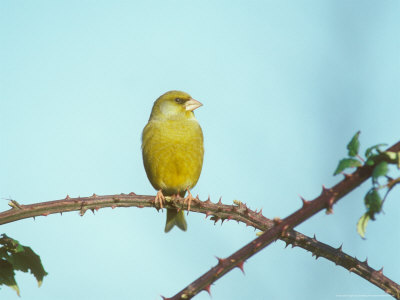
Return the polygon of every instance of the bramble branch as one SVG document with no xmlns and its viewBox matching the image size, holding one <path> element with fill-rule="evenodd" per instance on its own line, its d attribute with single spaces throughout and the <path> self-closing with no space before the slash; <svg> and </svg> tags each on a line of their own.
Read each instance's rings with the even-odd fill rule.
<svg viewBox="0 0 400 300">
<path fill-rule="evenodd" d="M 142 195 L 131 194 L 110 195 L 100 196 L 94 194 L 90 197 L 86 197 L 72 198 L 68 196 L 64 199 L 27 205 L 23 205 L 11 199 L 10 205 L 12 209 L 0 213 L 0 224 L 4 224 L 22 219 L 72 211 L 79 211 L 82 217 L 87 210 L 97 211 L 101 208 L 130 207 L 153 207 L 157 209 L 154 202 L 154 196 Z M 316 258 L 323 257 L 355 273 L 376 285 L 384 290 L 395 285 L 392 281 L 373 269 L 341 251 L 341 248 L 337 249 L 316 240 L 316 238 L 311 238 L 296 231 L 290 229 L 287 236 L 279 238 L 288 245 L 297 246 L 313 253 Z M 207 201 L 194 201 L 191 205 L 191 211 L 195 212 L 204 213 L 206 217 L 211 216 L 213 222 L 233 220 L 244 223 L 248 226 L 254 227 L 262 231 L 266 231 L 274 226 L 274 222 L 262 215 L 262 211 L 253 211 L 244 204 L 240 202 L 236 202 L 237 205 L 228 205 L 222 204 L 221 200 L 217 203 L 212 203 L 209 198 Z M 166 208 L 174 208 L 187 209 L 187 205 L 181 200 L 177 199 L 175 202 L 166 202 Z"/>
<path fill-rule="evenodd" d="M 281 237 L 288 237 L 290 230 L 320 211 L 326 209 L 327 214 L 332 213 L 333 204 L 356 188 L 369 178 L 372 174 L 373 166 L 365 165 L 359 168 L 353 173 L 345 176 L 343 180 L 330 189 L 323 187 L 322 194 L 310 202 L 303 199 L 303 207 L 284 219 L 275 219 L 273 227 L 266 231 L 259 237 L 246 245 L 230 256 L 224 259 L 218 258 L 218 264 L 174 296 L 170 298 L 163 298 L 169 300 L 186 299 L 190 299 L 203 290 L 209 292 L 211 284 L 236 267 L 242 270 L 244 261 L 270 244 L 274 241 Z M 400 287 L 393 282 L 385 281 L 388 286 L 383 290 L 400 300 Z M 386 151 L 400 152 L 400 141 Z M 361 264 L 368 266 L 366 262 Z M 382 270 L 374 272 L 382 273 Z"/>
</svg>

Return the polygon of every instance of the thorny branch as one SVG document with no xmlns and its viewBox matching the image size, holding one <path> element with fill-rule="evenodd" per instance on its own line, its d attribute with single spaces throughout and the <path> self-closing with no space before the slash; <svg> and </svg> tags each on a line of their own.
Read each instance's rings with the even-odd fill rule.
<svg viewBox="0 0 400 300">
<path fill-rule="evenodd" d="M 190 210 L 195 212 L 204 213 L 207 217 L 211 215 L 213 222 L 229 220 L 234 220 L 267 232 L 251 243 L 251 250 L 248 254 L 240 250 L 227 259 L 219 259 L 219 264 L 208 272 L 219 269 L 217 276 L 208 277 L 208 281 L 204 281 L 205 274 L 171 299 L 189 299 L 203 290 L 209 291 L 210 284 L 235 267 L 243 268 L 243 261 L 257 252 L 262 248 L 260 243 L 267 234 L 272 235 L 271 241 L 278 239 L 285 241 L 287 245 L 298 246 L 311 252 L 316 258 L 324 257 L 369 281 L 389 294 L 399 299 L 400 291 L 400 286 L 382 274 L 382 269 L 378 271 L 368 266 L 367 260 L 362 262 L 344 253 L 341 246 L 337 249 L 316 240 L 315 236 L 311 238 L 291 229 L 300 221 L 325 208 L 330 212 L 334 203 L 368 178 L 371 174 L 371 167 L 364 167 L 349 175 L 345 175 L 345 179 L 331 189 L 323 189 L 322 195 L 312 201 L 303 201 L 303 208 L 282 221 L 277 219 L 271 220 L 263 216 L 261 210 L 257 212 L 250 209 L 244 204 L 239 202 L 234 205 L 221 204 L 221 200 L 217 203 L 212 203 L 209 198 L 207 201 L 194 200 L 191 205 Z M 87 210 L 97 211 L 101 208 L 130 207 L 153 207 L 160 209 L 154 201 L 154 196 L 130 194 L 99 196 L 95 194 L 89 197 L 72 198 L 68 196 L 64 199 L 27 205 L 22 205 L 12 199 L 9 203 L 11 209 L 0 213 L 0 225 L 27 218 L 72 211 L 79 211 L 82 217 Z M 187 205 L 180 198 L 166 203 L 166 208 L 187 209 Z M 387 150 L 394 151 L 400 151 L 400 142 Z M 239 254 L 243 255 L 236 259 L 232 260 L 232 256 Z M 226 271 L 221 272 L 221 268 Z"/>
<path fill-rule="evenodd" d="M 360 167 L 353 173 L 349 175 L 345 175 L 344 179 L 333 187 L 328 189 L 324 187 L 320 196 L 311 201 L 307 201 L 303 199 L 303 206 L 298 210 L 284 219 L 274 219 L 274 226 L 265 232 L 259 237 L 246 245 L 230 256 L 224 259 L 218 258 L 218 264 L 171 298 L 163 298 L 169 300 L 186 299 L 190 299 L 203 290 L 209 292 L 211 284 L 236 267 L 242 270 L 244 261 L 267 246 L 281 237 L 287 237 L 290 230 L 320 211 L 326 209 L 327 214 L 332 213 L 333 204 L 356 188 L 369 178 L 372 174 L 373 166 L 365 165 Z M 387 287 L 383 290 L 400 300 L 400 286 L 393 282 L 385 281 Z M 400 152 L 400 141 L 386 151 Z M 359 263 L 360 265 L 364 264 L 367 268 L 367 262 Z M 374 272 L 382 273 L 383 270 Z"/>
<path fill-rule="evenodd" d="M 82 216 L 88 209 L 94 212 L 101 208 L 112 207 L 155 207 L 154 200 L 154 196 L 137 195 L 133 193 L 127 195 L 118 195 L 100 196 L 94 195 L 90 197 L 76 198 L 71 198 L 68 196 L 62 200 L 52 201 L 26 205 L 22 205 L 12 200 L 10 204 L 13 208 L 7 211 L 0 213 L 0 224 L 16 221 L 21 219 L 71 211 L 79 211 Z M 368 280 L 377 286 L 384 290 L 391 288 L 396 292 L 396 284 L 379 272 L 369 267 L 366 262 L 362 263 L 341 251 L 341 246 L 337 249 L 316 240 L 315 236 L 311 238 L 291 229 L 286 237 L 279 237 L 288 245 L 297 246 L 312 252 L 315 257 L 324 257 L 329 260 Z M 204 213 L 207 219 L 209 215 L 214 222 L 229 220 L 235 220 L 256 228 L 260 230 L 265 231 L 273 227 L 274 222 L 262 215 L 262 211 L 257 212 L 250 209 L 244 204 L 238 203 L 240 205 L 225 205 L 220 202 L 212 203 L 209 199 L 203 202 L 197 201 L 191 205 L 191 211 Z M 176 201 L 172 204 L 167 202 L 167 208 L 173 207 L 184 209 L 186 208 L 182 201 Z"/>
</svg>

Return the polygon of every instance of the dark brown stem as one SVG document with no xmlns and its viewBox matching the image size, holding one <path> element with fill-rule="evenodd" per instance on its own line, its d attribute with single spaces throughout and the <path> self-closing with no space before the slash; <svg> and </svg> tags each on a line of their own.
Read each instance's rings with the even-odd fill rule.
<svg viewBox="0 0 400 300">
<path fill-rule="evenodd" d="M 318 197 L 311 201 L 303 201 L 303 207 L 282 220 L 277 219 L 274 226 L 265 232 L 259 237 L 246 245 L 230 256 L 224 259 L 218 259 L 218 264 L 181 291 L 173 297 L 164 299 L 178 300 L 176 299 L 190 299 L 203 290 L 209 291 L 211 284 L 236 267 L 243 268 L 244 261 L 255 254 L 280 237 L 288 237 L 290 230 L 320 211 L 326 208 L 327 214 L 332 213 L 333 204 L 368 179 L 371 175 L 374 167 L 366 165 L 359 168 L 350 175 L 345 176 L 343 180 L 330 189 L 323 187 L 322 193 Z M 400 300 L 400 292 L 399 285 L 396 284 L 392 287 L 393 282 L 386 282 L 389 286 L 385 291 Z M 387 150 L 396 152 L 400 151 L 400 141 Z"/>
</svg>

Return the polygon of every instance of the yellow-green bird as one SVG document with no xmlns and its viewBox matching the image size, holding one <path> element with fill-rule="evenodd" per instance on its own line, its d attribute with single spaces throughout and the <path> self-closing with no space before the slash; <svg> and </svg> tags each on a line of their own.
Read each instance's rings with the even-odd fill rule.
<svg viewBox="0 0 400 300">
<path fill-rule="evenodd" d="M 166 196 L 173 196 L 177 195 L 184 197 L 187 189 L 189 195 L 184 199 L 189 201 L 189 207 L 192 197 L 189 190 L 195 186 L 199 178 L 202 169 L 204 149 L 203 144 L 203 134 L 200 126 L 194 115 L 193 111 L 202 105 L 199 101 L 195 100 L 187 93 L 180 91 L 169 91 L 158 98 L 154 103 L 149 120 L 142 133 L 142 151 L 144 167 L 148 178 L 153 187 L 158 191 L 155 201 L 159 201 L 161 207 Z M 167 219 L 165 228 L 165 232 L 169 231 L 176 225 L 185 232 L 187 228 L 187 224 L 185 219 L 183 210 L 167 209 Z"/>
</svg>

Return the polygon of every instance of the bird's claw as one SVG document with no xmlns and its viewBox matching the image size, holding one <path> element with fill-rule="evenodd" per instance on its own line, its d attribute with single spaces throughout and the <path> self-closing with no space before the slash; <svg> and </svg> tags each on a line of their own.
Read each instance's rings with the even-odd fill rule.
<svg viewBox="0 0 400 300">
<path fill-rule="evenodd" d="M 154 200 L 156 206 L 158 202 L 160 207 L 162 209 L 163 209 L 163 205 L 165 202 L 165 198 L 162 192 L 162 190 L 159 190 L 156 195 L 155 199 Z"/>
<path fill-rule="evenodd" d="M 184 204 L 186 204 L 187 202 L 188 206 L 188 210 L 187 208 L 188 213 L 186 214 L 189 214 L 191 202 L 192 200 L 196 200 L 195 199 L 192 195 L 188 187 L 187 190 L 188 194 L 184 199 Z"/>
</svg>

